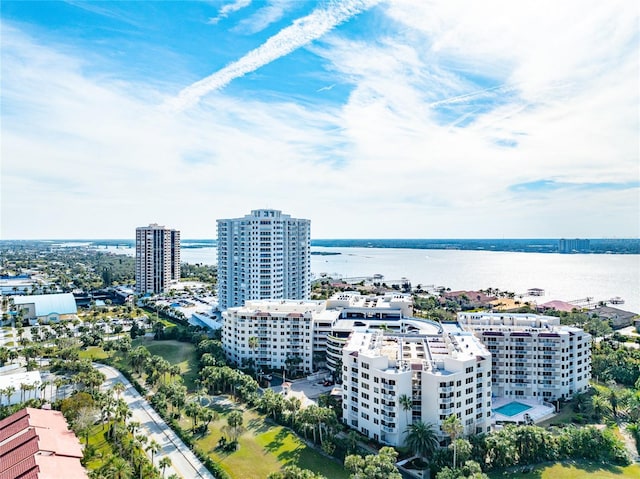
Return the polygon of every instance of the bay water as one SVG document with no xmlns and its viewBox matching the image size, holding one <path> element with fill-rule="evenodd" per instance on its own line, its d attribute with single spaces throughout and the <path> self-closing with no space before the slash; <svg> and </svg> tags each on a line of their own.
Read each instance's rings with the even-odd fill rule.
<svg viewBox="0 0 640 479">
<path fill-rule="evenodd" d="M 615 307 L 640 314 L 640 255 L 628 254 L 570 254 L 487 251 L 383 248 L 335 247 L 313 247 L 310 251 L 317 253 L 331 253 L 327 255 L 313 254 L 311 261 L 311 269 L 316 278 L 324 273 L 335 278 L 365 277 L 380 273 L 384 277 L 382 281 L 391 282 L 407 278 L 415 288 L 417 285 L 449 288 L 453 291 L 495 288 L 525 296 L 525 301 L 533 299 L 539 304 L 554 300 L 572 301 L 590 298 L 594 301 L 606 301 L 614 297 L 622 297 L 626 303 Z M 213 265 L 217 264 L 217 249 L 213 247 L 182 248 L 181 260 L 186 263 Z M 526 297 L 526 291 L 531 288 L 542 288 L 545 292 L 544 296 L 534 298 Z M 114 253 L 133 255 L 135 249 L 126 247 L 107 247 Z"/>
</svg>

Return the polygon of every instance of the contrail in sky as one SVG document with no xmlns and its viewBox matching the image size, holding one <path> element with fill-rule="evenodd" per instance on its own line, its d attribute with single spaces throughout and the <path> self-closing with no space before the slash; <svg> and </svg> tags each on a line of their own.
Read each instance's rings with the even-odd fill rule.
<svg viewBox="0 0 640 479">
<path fill-rule="evenodd" d="M 182 90 L 178 95 L 167 102 L 168 107 L 178 110 L 184 110 L 196 104 L 202 97 L 211 92 L 225 87 L 233 80 L 253 71 L 319 38 L 340 24 L 380 2 L 382 0 L 347 0 L 342 2 L 332 1 L 326 8 L 318 8 L 305 17 L 298 19 L 290 26 L 285 28 L 270 38 L 262 45 L 248 53 L 243 57 L 209 76 L 190 85 Z"/>
</svg>

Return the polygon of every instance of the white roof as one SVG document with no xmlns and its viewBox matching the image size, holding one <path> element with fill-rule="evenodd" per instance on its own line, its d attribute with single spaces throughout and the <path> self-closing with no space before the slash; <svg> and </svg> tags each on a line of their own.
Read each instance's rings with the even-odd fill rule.
<svg viewBox="0 0 640 479">
<path fill-rule="evenodd" d="M 27 372 L 23 372 L 7 375 L 0 375 L 0 389 L 5 389 L 8 387 L 13 387 L 16 391 L 20 391 L 21 387 L 21 384 L 26 384 L 31 385 L 42 382 L 40 372 L 38 371 L 29 371 Z"/>
</svg>

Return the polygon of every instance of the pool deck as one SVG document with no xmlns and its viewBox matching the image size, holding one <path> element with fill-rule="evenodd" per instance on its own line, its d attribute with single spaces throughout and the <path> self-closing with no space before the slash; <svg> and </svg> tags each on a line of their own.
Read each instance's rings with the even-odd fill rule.
<svg viewBox="0 0 640 479">
<path fill-rule="evenodd" d="M 525 416 L 527 413 L 532 421 L 536 423 L 543 421 L 551 417 L 555 414 L 555 408 L 548 403 L 544 403 L 542 400 L 530 399 L 525 399 L 513 397 L 494 397 L 492 400 L 492 414 L 491 419 L 492 425 L 501 422 L 526 423 Z M 512 416 L 505 415 L 495 412 L 496 409 L 513 402 L 517 402 L 529 406 L 530 408 Z"/>
</svg>

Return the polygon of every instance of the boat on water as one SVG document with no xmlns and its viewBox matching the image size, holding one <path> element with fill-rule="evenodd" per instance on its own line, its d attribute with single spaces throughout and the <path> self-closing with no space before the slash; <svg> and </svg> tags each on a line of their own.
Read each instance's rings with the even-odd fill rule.
<svg viewBox="0 0 640 479">
<path fill-rule="evenodd" d="M 531 288 L 527 290 L 527 295 L 532 296 L 544 296 L 545 292 L 545 290 L 540 288 Z"/>
<path fill-rule="evenodd" d="M 618 296 L 610 298 L 609 303 L 618 305 L 623 304 L 625 303 L 624 299 Z"/>
</svg>

